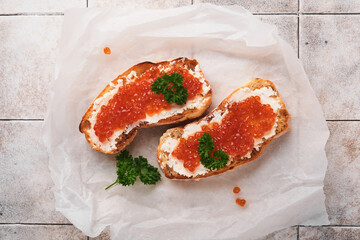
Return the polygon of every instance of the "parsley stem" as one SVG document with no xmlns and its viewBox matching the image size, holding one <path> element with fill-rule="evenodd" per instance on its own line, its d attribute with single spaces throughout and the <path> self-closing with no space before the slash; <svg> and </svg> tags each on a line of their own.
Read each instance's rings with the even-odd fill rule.
<svg viewBox="0 0 360 240">
<path fill-rule="evenodd" d="M 118 180 L 115 181 L 115 182 L 110 185 L 106 188 L 104 189 L 107 190 L 113 186 L 114 185 L 118 183 Z"/>
</svg>

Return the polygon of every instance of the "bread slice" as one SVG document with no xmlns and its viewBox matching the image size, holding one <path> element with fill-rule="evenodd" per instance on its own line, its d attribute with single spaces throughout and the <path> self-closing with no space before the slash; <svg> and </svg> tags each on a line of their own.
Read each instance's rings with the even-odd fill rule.
<svg viewBox="0 0 360 240">
<path fill-rule="evenodd" d="M 252 161 L 260 156 L 267 145 L 275 138 L 289 130 L 289 124 L 290 116 L 274 84 L 270 81 L 256 78 L 235 91 L 229 96 L 223 100 L 221 104 L 206 116 L 195 122 L 179 127 L 168 129 L 161 138 L 157 151 L 157 156 L 159 165 L 167 178 L 178 180 L 187 180 L 204 178 L 220 174 L 227 171 L 232 170 L 241 165 Z M 228 164 L 223 168 L 216 170 L 210 170 L 206 168 L 201 164 L 193 173 L 183 166 L 184 162 L 171 155 L 182 138 L 186 138 L 201 130 L 200 126 L 215 122 L 220 123 L 222 118 L 226 115 L 226 112 L 232 101 L 239 102 L 251 96 L 260 96 L 262 104 L 269 104 L 277 115 L 275 124 L 271 130 L 265 134 L 263 138 L 259 139 L 254 139 L 255 143 L 254 148 L 249 151 L 246 156 L 229 156 Z"/>
<path fill-rule="evenodd" d="M 206 80 L 197 61 L 193 59 L 181 58 L 156 63 L 148 62 L 140 63 L 132 67 L 120 75 L 104 88 L 100 94 L 95 98 L 84 115 L 79 126 L 80 132 L 85 134 L 86 139 L 93 149 L 105 153 L 117 153 L 127 146 L 135 137 L 139 128 L 146 128 L 161 125 L 175 123 L 198 117 L 202 115 L 211 104 L 212 90 L 209 84 Z M 174 67 L 178 67 L 182 69 L 186 69 L 196 78 L 201 82 L 203 91 L 195 96 L 195 99 L 189 100 L 185 104 L 180 106 L 173 104 L 170 110 L 163 111 L 150 117 L 146 114 L 146 118 L 138 121 L 130 125 L 127 125 L 125 129 L 116 130 L 111 137 L 105 140 L 105 142 L 101 142 L 95 133 L 94 126 L 96 122 L 97 116 L 102 106 L 107 104 L 110 99 L 118 92 L 118 89 L 134 81 L 148 70 L 153 68 L 157 68 L 161 71 L 167 72 Z"/>
</svg>

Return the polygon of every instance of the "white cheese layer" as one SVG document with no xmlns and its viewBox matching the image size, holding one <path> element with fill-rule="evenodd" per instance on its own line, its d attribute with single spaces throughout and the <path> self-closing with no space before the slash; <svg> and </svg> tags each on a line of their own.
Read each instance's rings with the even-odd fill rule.
<svg viewBox="0 0 360 240">
<path fill-rule="evenodd" d="M 232 95 L 229 100 L 229 105 L 233 102 L 239 102 L 251 96 L 259 96 L 262 104 L 269 104 L 276 114 L 281 107 L 280 101 L 275 91 L 271 88 L 262 87 L 264 88 L 257 89 L 253 91 L 248 88 L 244 88 L 239 90 Z M 169 153 L 167 161 L 163 162 L 163 168 L 166 164 L 173 169 L 177 173 L 187 177 L 195 177 L 199 175 L 203 175 L 210 171 L 206 168 L 201 164 L 193 173 L 184 167 L 183 162 L 178 159 L 171 154 L 175 148 L 179 143 L 180 139 L 167 138 L 161 147 L 162 151 Z M 211 113 L 211 120 L 208 122 L 204 120 L 198 123 L 191 123 L 185 126 L 182 138 L 186 138 L 202 130 L 201 126 L 216 122 L 220 124 L 223 118 L 227 115 L 228 111 L 222 112 L 220 109 Z M 266 133 L 263 138 L 254 139 L 254 148 L 258 151 L 262 143 L 267 139 L 275 135 L 276 134 L 277 122 L 277 118 L 275 123 L 271 130 Z M 243 157 L 244 158 L 250 158 L 251 156 L 252 149 Z M 230 160 L 228 164 L 231 164 Z"/>
<path fill-rule="evenodd" d="M 161 112 L 152 116 L 147 115 L 145 119 L 137 121 L 131 125 L 126 127 L 126 129 L 114 131 L 113 135 L 104 142 L 100 142 L 98 137 L 97 137 L 93 128 L 96 122 L 98 114 L 102 106 L 107 104 L 112 97 L 118 92 L 119 87 L 123 86 L 123 80 L 118 78 L 117 83 L 110 83 L 111 90 L 99 98 L 94 101 L 92 116 L 88 119 L 91 124 L 91 128 L 88 133 L 91 139 L 95 145 L 105 152 L 110 152 L 116 149 L 116 138 L 123 133 L 129 133 L 133 129 L 138 126 L 142 123 L 146 123 L 150 124 L 159 122 L 160 120 L 168 118 L 175 115 L 180 114 L 189 109 L 202 108 L 207 104 L 203 96 L 199 96 L 194 99 L 188 101 L 184 106 L 180 106 L 176 104 L 172 104 L 172 108 L 169 110 Z M 202 95 L 206 95 L 210 90 L 210 85 L 206 83 L 205 79 L 200 72 L 200 68 L 197 64 L 195 71 L 189 70 L 189 73 L 198 78 L 202 85 L 203 92 Z M 137 77 L 135 71 L 132 71 L 126 78 L 127 82 L 133 82 Z M 166 72 L 171 69 L 170 67 L 164 68 L 160 64 L 159 69 Z"/>
</svg>

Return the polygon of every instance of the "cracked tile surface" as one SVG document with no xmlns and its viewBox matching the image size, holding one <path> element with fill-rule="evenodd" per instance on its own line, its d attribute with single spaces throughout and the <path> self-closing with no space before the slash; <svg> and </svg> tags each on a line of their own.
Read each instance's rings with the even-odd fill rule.
<svg viewBox="0 0 360 240">
<path fill-rule="evenodd" d="M 86 7 L 86 0 L 60 0 L 62 1 L 54 0 L 0 0 L 0 14 L 23 13 L 38 13 L 47 12 L 51 13 L 56 12 L 62 12 L 66 9 L 69 8 L 82 7 Z"/>
<path fill-rule="evenodd" d="M 277 15 L 261 15 L 257 16 L 259 18 L 264 22 L 277 26 L 279 34 L 285 41 L 287 41 L 297 54 L 298 44 L 297 33 L 298 29 L 297 16 L 293 16 L 293 15 L 289 16 Z"/>
<path fill-rule="evenodd" d="M 359 0 L 330 0 L 322 1 L 304 0 L 300 0 L 300 7 L 302 12 L 313 13 L 355 13 L 359 13 L 360 11 L 360 4 Z"/>
<path fill-rule="evenodd" d="M 47 152 L 43 144 L 41 134 L 42 122 L 22 122 L 14 121 L 8 122 L 0 121 L 0 187 L 1 191 L 0 198 L 0 223 L 68 223 L 65 217 L 55 210 L 55 200 L 51 189 L 53 185 L 48 168 L 48 159 Z"/>
<path fill-rule="evenodd" d="M 300 227 L 299 232 L 299 240 L 356 240 L 360 239 L 360 228 L 338 227 Z"/>
<path fill-rule="evenodd" d="M 249 10 L 250 12 L 255 13 L 296 13 L 298 10 L 298 2 L 294 0 L 266 0 L 268 1 L 260 0 L 194 0 L 194 4 L 199 3 L 211 3 L 221 5 L 240 5 Z"/>
<path fill-rule="evenodd" d="M 330 137 L 326 146 L 326 150 L 328 161 L 328 167 L 324 182 L 324 188 L 326 199 L 326 206 L 329 217 L 330 223 L 336 225 L 360 225 L 360 194 L 359 196 L 360 188 L 360 137 L 360 122 L 327 122 L 330 130 Z"/>
<path fill-rule="evenodd" d="M 320 15 L 322 16 L 300 16 L 300 59 L 301 59 L 312 86 L 322 106 L 326 119 L 331 119 L 335 120 L 344 119 L 360 119 L 360 83 L 359 85 L 360 74 L 360 16 L 356 15 L 340 16 Z"/>
<path fill-rule="evenodd" d="M 3 240 L 63 240 L 87 240 L 86 236 L 73 226 L 72 225 L 60 226 L 55 225 L 53 226 L 26 225 L 0 225 L 0 239 Z"/>
<path fill-rule="evenodd" d="M 54 76 L 56 52 L 59 39 L 62 20 L 63 16 L 48 17 L 50 16 L 42 17 L 33 16 L 29 17 L 18 16 L 16 17 L 0 17 L 0 52 L 1 56 L 0 61 L 0 119 L 27 118 L 34 119 L 43 118 L 45 113 L 49 82 L 53 80 Z"/>
</svg>

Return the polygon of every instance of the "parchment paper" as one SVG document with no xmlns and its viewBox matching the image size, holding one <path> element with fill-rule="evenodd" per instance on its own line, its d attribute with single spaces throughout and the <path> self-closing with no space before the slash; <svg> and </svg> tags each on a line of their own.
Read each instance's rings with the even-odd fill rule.
<svg viewBox="0 0 360 240">
<path fill-rule="evenodd" d="M 112 239 L 245 239 L 258 237 L 279 229 L 298 224 L 327 224 L 328 220 L 324 204 L 323 181 L 327 165 L 324 147 L 329 135 L 322 111 L 301 65 L 291 47 L 278 36 L 276 27 L 261 22 L 242 7 L 236 6 L 223 7 L 206 4 L 173 9 L 159 10 L 123 9 L 77 9 L 66 11 L 57 65 L 56 78 L 52 85 L 44 131 L 44 139 L 49 151 L 49 166 L 55 186 L 56 209 L 87 235 L 95 237 L 109 224 Z M 103 190 L 117 178 L 114 156 L 102 154 L 92 150 L 77 128 L 82 117 L 94 97 L 112 80 L 128 68 L 142 61 L 159 61 L 172 59 L 182 56 L 197 59 L 214 92 L 210 111 L 235 89 L 255 77 L 269 79 L 275 83 L 292 117 L 290 132 L 270 144 L 260 158 L 231 172 L 197 182 L 175 182 L 164 177 L 156 186 L 146 186 L 138 182 L 132 187 L 116 186 L 107 191 Z M 144 155 L 153 165 L 157 166 L 156 149 L 160 137 L 169 126 L 141 130 L 129 149 L 134 156 Z M 236 197 L 243 197 L 248 201 L 244 209 L 235 204 Z M 231 191 L 237 184 L 242 192 L 237 196 Z M 103 47 L 110 47 L 112 54 L 107 56 L 103 52 Z"/>
</svg>

